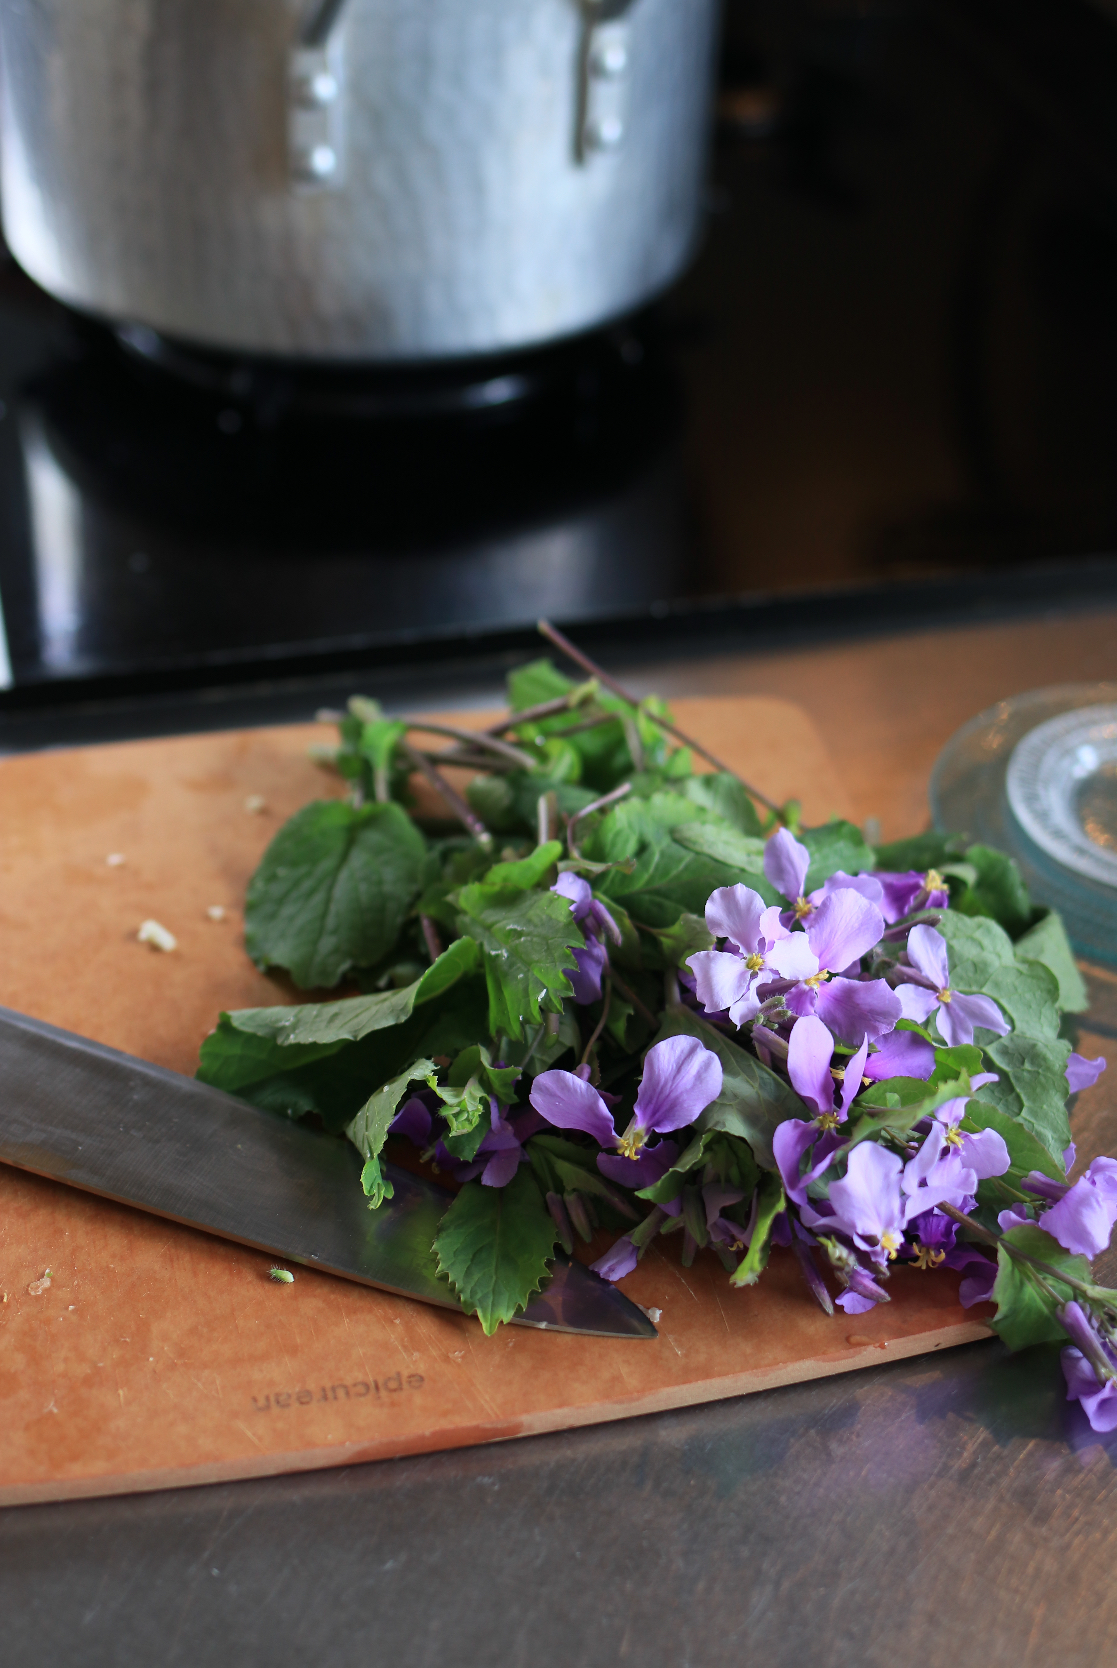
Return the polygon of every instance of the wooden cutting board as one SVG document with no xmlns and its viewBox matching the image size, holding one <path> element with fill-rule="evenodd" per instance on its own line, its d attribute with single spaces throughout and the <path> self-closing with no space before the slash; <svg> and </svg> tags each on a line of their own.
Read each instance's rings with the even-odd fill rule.
<svg viewBox="0 0 1117 1668">
<path fill-rule="evenodd" d="M 302 1268 L 290 1287 L 270 1282 L 266 1256 L 0 1166 L 0 1505 L 143 1490 L 343 1464 L 501 1439 L 720 1398 L 946 1347 L 988 1335 L 979 1313 L 960 1309 L 953 1275 L 897 1271 L 890 1304 L 865 1316 L 826 1318 L 808 1295 L 793 1259 L 778 1252 L 759 1286 L 736 1292 L 712 1255 L 681 1269 L 675 1241 L 657 1243 L 622 1288 L 639 1304 L 662 1311 L 657 1341 L 602 1340 L 507 1327 L 488 1340 L 474 1321 Z M 306 757 L 315 725 L 129 743 L 0 759 L 0 1002 L 187 1074 L 219 1009 L 298 999 L 296 992 L 258 974 L 243 952 L 241 908 L 249 875 L 281 821 L 309 799 L 342 791 Z M 778 801 L 797 793 L 812 823 L 846 810 L 844 795 L 809 719 L 792 704 L 760 697 L 677 701 L 678 721 Z M 168 955 L 136 942 L 138 925 L 151 917 L 175 933 L 179 948 Z M 480 725 L 484 714 L 454 714 L 454 722 Z"/>
</svg>

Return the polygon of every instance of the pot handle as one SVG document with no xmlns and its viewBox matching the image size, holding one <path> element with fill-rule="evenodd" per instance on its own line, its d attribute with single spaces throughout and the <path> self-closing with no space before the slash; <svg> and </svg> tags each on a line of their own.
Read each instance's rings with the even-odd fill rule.
<svg viewBox="0 0 1117 1668">
<path fill-rule="evenodd" d="M 628 74 L 630 54 L 630 26 L 626 16 L 635 0 L 581 0 L 583 25 L 579 59 L 575 154 L 578 165 L 585 166 L 599 156 L 617 151 L 625 138 L 628 107 Z"/>
<path fill-rule="evenodd" d="M 288 58 L 288 158 L 292 189 L 302 194 L 340 189 L 344 179 L 343 41 L 337 26 L 347 0 L 317 0 L 299 28 Z"/>
</svg>

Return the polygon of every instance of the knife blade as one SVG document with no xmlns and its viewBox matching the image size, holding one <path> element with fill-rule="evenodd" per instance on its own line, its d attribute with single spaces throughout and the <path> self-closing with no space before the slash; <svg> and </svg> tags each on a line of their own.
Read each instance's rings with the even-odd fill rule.
<svg viewBox="0 0 1117 1668">
<path fill-rule="evenodd" d="M 465 1311 L 447 1281 L 438 1276 L 432 1244 L 451 1193 L 390 1163 L 384 1167 L 396 1195 L 370 1212 L 360 1186 L 361 1158 L 352 1145 L 238 1100 L 225 1092 L 0 1006 L 0 1161 L 318 1270 L 460 1312 Z M 540 1328 L 617 1337 L 655 1337 L 657 1331 L 640 1308 L 592 1271 L 559 1254 L 552 1279 L 515 1322 Z"/>
</svg>

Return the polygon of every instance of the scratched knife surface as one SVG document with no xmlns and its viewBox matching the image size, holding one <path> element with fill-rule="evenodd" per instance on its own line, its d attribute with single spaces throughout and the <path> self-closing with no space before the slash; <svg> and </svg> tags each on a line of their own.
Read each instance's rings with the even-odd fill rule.
<svg viewBox="0 0 1117 1668">
<path fill-rule="evenodd" d="M 198 1082 L 0 1006 L 0 1161 L 322 1271 L 461 1312 L 449 1283 L 438 1277 L 432 1246 L 449 1195 L 443 1188 L 387 1164 L 396 1196 L 370 1212 L 360 1187 L 361 1159 L 350 1143 L 315 1132 Z M 615 1337 L 655 1337 L 655 1329 L 644 1313 L 608 1283 L 560 1254 L 547 1290 L 532 1299 L 518 1324 Z"/>
</svg>

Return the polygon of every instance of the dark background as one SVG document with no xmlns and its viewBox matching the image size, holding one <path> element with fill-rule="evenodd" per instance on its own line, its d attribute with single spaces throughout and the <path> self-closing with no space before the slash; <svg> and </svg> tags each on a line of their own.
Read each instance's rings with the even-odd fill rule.
<svg viewBox="0 0 1117 1668">
<path fill-rule="evenodd" d="M 643 315 L 557 348 L 496 361 L 384 373 L 236 361 L 131 336 L 131 346 L 49 301 L 8 262 L 0 290 L 0 580 L 11 673 L 0 699 L 0 737 L 17 746 L 90 706 L 161 693 L 237 688 L 241 702 L 286 694 L 291 712 L 312 706 L 303 678 L 388 690 L 410 675 L 492 682 L 506 659 L 530 647 L 533 619 L 545 611 L 612 656 L 757 645 L 1113 597 L 1117 580 L 1117 308 L 1117 20 L 1081 0 L 728 0 L 705 241 L 691 272 Z"/>
</svg>

